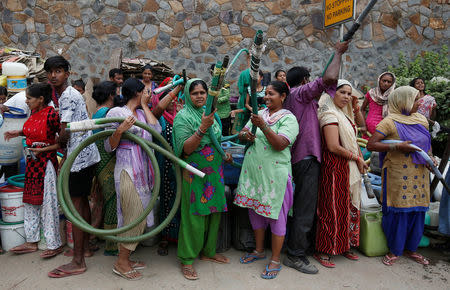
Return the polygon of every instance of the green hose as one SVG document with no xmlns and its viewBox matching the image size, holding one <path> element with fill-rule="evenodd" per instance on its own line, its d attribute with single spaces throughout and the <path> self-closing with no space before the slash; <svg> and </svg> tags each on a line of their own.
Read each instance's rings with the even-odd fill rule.
<svg viewBox="0 0 450 290">
<path fill-rule="evenodd" d="M 105 239 L 122 243 L 129 243 L 138 242 L 154 236 L 164 229 L 173 218 L 178 210 L 181 198 L 182 183 L 180 166 L 184 168 L 188 167 L 187 163 L 178 158 L 174 155 L 171 147 L 168 143 L 158 132 L 142 122 L 136 121 L 135 125 L 147 131 L 162 144 L 165 149 L 151 142 L 125 131 L 121 138 L 130 140 L 141 146 L 148 156 L 152 164 L 157 165 L 155 156 L 151 149 L 153 149 L 157 151 L 174 162 L 175 174 L 177 185 L 177 190 L 174 204 L 166 219 L 152 231 L 135 237 L 119 237 L 115 235 L 128 231 L 143 221 L 152 210 L 158 197 L 160 188 L 160 172 L 158 166 L 154 166 L 155 176 L 155 182 L 152 194 L 152 198 L 147 206 L 139 217 L 131 223 L 120 228 L 114 229 L 97 229 L 93 227 L 83 219 L 76 209 L 72 202 L 69 191 L 69 179 L 70 169 L 77 156 L 84 148 L 98 140 L 105 139 L 114 133 L 114 130 L 108 130 L 97 133 L 89 137 L 77 146 L 77 148 L 68 156 L 61 169 L 58 179 L 57 188 L 58 198 L 65 216 L 73 223 L 73 225 L 88 233 L 103 237 Z M 126 118 L 104 118 L 95 120 L 96 125 L 111 123 L 118 123 L 123 122 Z"/>
<path fill-rule="evenodd" d="M 20 187 L 20 188 L 24 188 L 25 175 L 24 174 L 20 174 L 18 175 L 12 176 L 7 179 L 7 183 L 13 186 Z"/>
</svg>

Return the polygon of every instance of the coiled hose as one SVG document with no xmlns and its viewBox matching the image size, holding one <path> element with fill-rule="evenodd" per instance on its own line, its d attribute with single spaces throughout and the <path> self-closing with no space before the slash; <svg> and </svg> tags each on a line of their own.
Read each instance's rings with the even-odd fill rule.
<svg viewBox="0 0 450 290">
<path fill-rule="evenodd" d="M 142 235 L 131 237 L 121 237 L 115 236 L 133 228 L 144 220 L 152 210 L 158 197 L 160 188 L 160 172 L 158 166 L 154 166 L 155 181 L 151 199 L 148 205 L 137 219 L 125 226 L 115 229 L 98 229 L 93 227 L 83 219 L 76 209 L 72 202 L 69 191 L 69 179 L 70 169 L 74 161 L 78 155 L 84 148 L 98 140 L 105 139 L 113 134 L 116 130 L 106 130 L 95 134 L 89 137 L 79 144 L 73 152 L 68 156 L 61 169 L 57 184 L 57 189 L 58 197 L 62 210 L 67 218 L 77 227 L 85 232 L 99 236 L 107 240 L 123 243 L 129 243 L 138 242 L 154 236 L 163 230 L 169 223 L 177 212 L 181 198 L 182 182 L 181 167 L 186 169 L 204 178 L 204 173 L 194 168 L 182 160 L 176 157 L 170 145 L 157 131 L 140 121 L 136 121 L 135 125 L 147 131 L 162 144 L 163 147 L 128 132 L 125 132 L 122 136 L 123 139 L 127 139 L 136 143 L 145 151 L 152 164 L 157 165 L 156 158 L 152 149 L 160 153 L 173 162 L 177 186 L 175 202 L 166 219 L 153 230 Z M 73 131 L 83 131 L 107 127 L 109 123 L 122 123 L 126 118 L 100 118 L 102 119 L 88 120 L 69 124 L 68 130 Z"/>
</svg>

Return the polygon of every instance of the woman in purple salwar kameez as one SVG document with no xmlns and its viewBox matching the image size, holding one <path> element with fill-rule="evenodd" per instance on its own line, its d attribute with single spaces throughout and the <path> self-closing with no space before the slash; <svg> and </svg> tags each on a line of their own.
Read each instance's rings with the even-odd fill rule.
<svg viewBox="0 0 450 290">
<path fill-rule="evenodd" d="M 114 108 L 109 111 L 106 117 L 126 117 L 125 121 L 119 125 L 115 123 L 116 131 L 105 142 L 105 150 L 109 152 L 116 151 L 116 163 L 114 173 L 115 187 L 117 195 L 117 209 L 118 227 L 121 227 L 132 222 L 141 215 L 150 200 L 154 182 L 154 173 L 152 165 L 148 157 L 141 147 L 132 141 L 126 140 L 121 140 L 122 134 L 127 131 L 150 141 L 152 140 L 151 135 L 146 131 L 136 126 L 133 126 L 136 120 L 146 123 L 156 131 L 161 132 L 161 127 L 158 121 L 151 112 L 147 104 L 150 100 L 150 96 L 144 97 L 143 95 L 144 85 L 138 79 L 129 79 L 122 85 L 123 105 Z M 142 278 L 142 274 L 136 270 L 145 268 L 144 262 L 136 262 L 129 259 L 130 253 L 135 250 L 138 243 L 119 243 L 119 257 L 113 268 L 113 272 L 122 277 L 128 280 L 136 280 Z M 151 212 L 146 219 L 134 228 L 120 235 L 122 237 L 129 237 L 142 234 L 146 226 L 153 226 L 153 212 Z"/>
<path fill-rule="evenodd" d="M 388 99 L 389 113 L 377 126 L 375 131 L 368 143 L 367 150 L 383 152 L 380 156 L 380 161 L 383 161 L 382 170 L 382 206 L 383 214 L 382 225 L 387 241 L 390 252 L 382 258 L 383 263 L 389 266 L 393 265 L 400 255 L 404 255 L 423 265 L 428 265 L 429 261 L 420 254 L 416 252 L 424 230 L 425 213 L 428 209 L 430 198 L 430 184 L 426 161 L 408 144 L 412 143 L 431 155 L 431 138 L 428 129 L 428 122 L 426 118 L 417 112 L 419 96 L 419 91 L 412 87 L 404 86 L 396 89 L 390 94 Z M 382 139 L 403 141 L 402 143 L 390 144 L 381 143 Z"/>
</svg>

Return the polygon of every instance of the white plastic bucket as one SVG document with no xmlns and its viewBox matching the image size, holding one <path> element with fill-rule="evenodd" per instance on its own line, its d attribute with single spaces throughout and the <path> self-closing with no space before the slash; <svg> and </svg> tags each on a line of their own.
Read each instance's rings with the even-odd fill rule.
<svg viewBox="0 0 450 290">
<path fill-rule="evenodd" d="M 0 235 L 2 243 L 2 246 L 3 250 L 7 251 L 14 247 L 15 247 L 22 244 L 26 242 L 26 240 L 23 222 L 17 223 L 6 223 L 0 220 Z"/>
<path fill-rule="evenodd" d="M 0 165 L 9 165 L 17 163 L 21 159 L 23 155 L 22 136 L 17 137 L 13 138 L 8 141 L 4 140 L 4 132 L 12 130 L 22 130 L 24 124 L 27 119 L 27 114 L 19 114 L 6 112 L 3 114 L 4 122 L 0 129 Z"/>
<path fill-rule="evenodd" d="M 7 223 L 22 222 L 24 219 L 23 191 L 24 189 L 10 185 L 6 185 L 1 187 L 0 188 L 0 200 L 2 216 L 3 221 Z"/>
</svg>

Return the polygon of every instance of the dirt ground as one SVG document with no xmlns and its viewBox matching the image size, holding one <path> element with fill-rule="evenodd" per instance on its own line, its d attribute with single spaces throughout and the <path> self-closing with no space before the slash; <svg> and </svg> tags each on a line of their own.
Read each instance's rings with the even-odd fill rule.
<svg viewBox="0 0 450 290">
<path fill-rule="evenodd" d="M 169 256 L 163 257 L 156 255 L 156 247 L 139 247 L 132 257 L 146 262 L 148 266 L 143 272 L 144 278 L 138 281 L 127 281 L 113 274 L 111 270 L 115 258 L 104 256 L 102 249 L 92 257 L 87 259 L 88 271 L 81 275 L 58 279 L 47 278 L 47 272 L 53 268 L 69 261 L 70 259 L 61 255 L 49 260 L 44 260 L 39 257 L 39 252 L 19 256 L 7 253 L 0 256 L 0 289 L 183 289 L 449 289 L 450 273 L 450 254 L 422 248 L 420 252 L 431 259 L 431 264 L 427 266 L 422 266 L 406 258 L 400 258 L 394 266 L 390 267 L 383 265 L 380 257 L 367 258 L 361 254 L 360 261 L 351 261 L 341 256 L 335 258 L 336 268 L 328 269 L 311 260 L 319 269 L 319 273 L 315 275 L 306 275 L 284 266 L 278 277 L 273 280 L 262 280 L 259 275 L 268 259 L 245 265 L 239 264 L 239 258 L 243 253 L 232 249 L 224 253 L 231 259 L 231 264 L 223 265 L 198 260 L 194 264 L 199 275 L 200 279 L 196 281 L 188 281 L 181 274 L 176 256 L 176 247 L 170 247 Z"/>
</svg>

